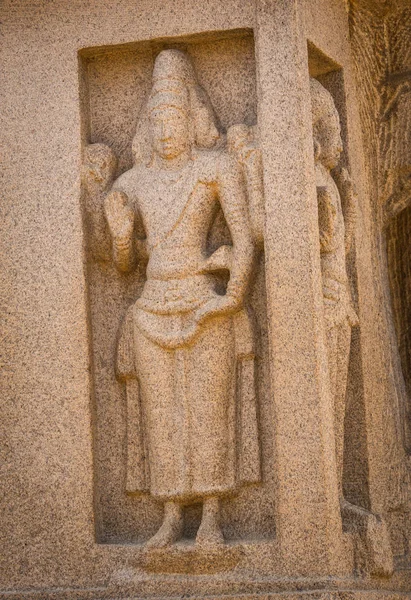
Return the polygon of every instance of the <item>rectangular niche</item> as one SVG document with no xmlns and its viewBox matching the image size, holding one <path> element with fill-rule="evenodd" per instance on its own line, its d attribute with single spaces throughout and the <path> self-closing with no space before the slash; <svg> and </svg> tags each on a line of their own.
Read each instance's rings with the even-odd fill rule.
<svg viewBox="0 0 411 600">
<path fill-rule="evenodd" d="M 354 327 L 351 331 L 350 359 L 347 383 L 344 430 L 344 446 L 343 485 L 345 498 L 354 504 L 369 509 L 368 469 L 366 439 L 365 412 L 362 375 L 360 327 Z M 350 141 L 348 136 L 347 117 L 347 99 L 344 82 L 344 72 L 340 65 L 326 55 L 313 44 L 308 41 L 308 62 L 309 74 L 320 82 L 331 94 L 338 112 L 341 126 L 341 135 L 343 143 L 343 152 L 340 159 L 340 164 L 350 172 Z M 355 241 L 346 259 L 347 273 L 351 288 L 351 293 L 354 305 L 357 311 L 357 282 Z"/>
<path fill-rule="evenodd" d="M 253 36 L 251 31 L 237 31 L 175 40 L 163 40 L 103 48 L 91 48 L 81 51 L 79 58 L 84 145 L 96 143 L 107 144 L 118 158 L 117 176 L 131 168 L 133 162 L 131 148 L 139 112 L 150 91 L 154 60 L 160 50 L 170 48 L 182 49 L 191 59 L 201 86 L 206 90 L 224 134 L 231 125 L 244 123 L 249 126 L 257 125 L 256 73 Z M 127 407 L 124 387 L 115 377 L 115 359 L 119 328 L 127 310 L 140 295 L 144 282 L 144 273 L 141 269 L 127 275 L 119 274 L 112 263 L 95 261 L 88 251 L 86 257 L 90 324 L 90 341 L 93 384 L 93 410 L 96 538 L 99 543 L 143 543 L 156 532 L 162 521 L 162 506 L 148 494 L 127 494 Z M 236 496 L 222 501 L 222 529 L 227 540 L 271 539 L 275 534 L 274 507 L 274 423 L 272 402 L 270 397 L 264 262 L 262 251 L 255 269 L 249 304 L 255 317 L 257 354 L 256 364 L 257 406 L 261 451 L 262 483 L 241 488 Z M 201 516 L 200 505 L 192 504 L 185 508 L 185 538 L 194 538 Z M 87 237 L 87 211 L 84 206 L 84 230 Z"/>
</svg>

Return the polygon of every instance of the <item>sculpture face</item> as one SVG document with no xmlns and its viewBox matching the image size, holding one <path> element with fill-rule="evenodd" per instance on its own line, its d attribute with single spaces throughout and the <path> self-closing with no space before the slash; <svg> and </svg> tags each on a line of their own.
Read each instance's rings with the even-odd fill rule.
<svg viewBox="0 0 411 600">
<path fill-rule="evenodd" d="M 83 166 L 83 174 L 82 172 L 83 181 L 90 192 L 93 193 L 98 189 L 103 190 L 112 182 L 116 169 L 117 161 L 111 149 L 103 144 L 92 144 L 87 148 L 85 158 L 85 163 Z"/>
<path fill-rule="evenodd" d="M 321 163 L 329 169 L 335 168 L 339 162 L 341 154 L 343 150 L 343 144 L 341 136 L 341 130 L 338 115 L 333 111 L 329 111 L 331 112 L 322 118 L 317 125 L 316 137 L 321 147 L 321 154 L 320 159 Z"/>
<path fill-rule="evenodd" d="M 91 158 L 89 163 L 89 167 L 90 175 L 99 183 L 106 182 L 104 181 L 108 180 L 111 174 L 110 172 L 110 168 L 105 159 L 99 160 L 96 158 Z"/>
<path fill-rule="evenodd" d="M 163 159 L 174 159 L 189 149 L 189 134 L 188 119 L 185 113 L 178 109 L 173 107 L 160 107 L 153 110 L 150 116 L 150 123 L 153 146 L 154 151 Z"/>
</svg>

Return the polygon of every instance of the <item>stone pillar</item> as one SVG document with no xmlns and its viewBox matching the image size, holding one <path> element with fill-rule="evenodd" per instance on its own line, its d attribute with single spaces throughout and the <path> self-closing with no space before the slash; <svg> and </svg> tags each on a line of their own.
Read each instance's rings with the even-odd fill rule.
<svg viewBox="0 0 411 600">
<path fill-rule="evenodd" d="M 275 407 L 276 449 L 278 482 L 276 502 L 277 512 L 277 532 L 284 571 L 291 575 L 335 574 L 344 570 L 341 559 L 343 542 L 337 487 L 331 394 L 329 388 L 322 316 L 322 299 L 320 275 L 318 222 L 315 186 L 306 36 L 299 20 L 297 0 L 277 2 L 262 0 L 257 4 L 257 32 L 258 120 L 263 154 L 266 197 L 266 259 L 272 395 Z"/>
</svg>

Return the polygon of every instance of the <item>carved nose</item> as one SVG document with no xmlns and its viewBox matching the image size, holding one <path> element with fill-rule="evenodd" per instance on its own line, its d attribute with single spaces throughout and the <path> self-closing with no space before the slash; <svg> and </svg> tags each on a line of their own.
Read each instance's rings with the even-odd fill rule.
<svg viewBox="0 0 411 600">
<path fill-rule="evenodd" d="M 164 124 L 161 124 L 160 137 L 161 141 L 166 141 L 170 139 L 170 133 L 166 123 L 162 123 Z"/>
</svg>

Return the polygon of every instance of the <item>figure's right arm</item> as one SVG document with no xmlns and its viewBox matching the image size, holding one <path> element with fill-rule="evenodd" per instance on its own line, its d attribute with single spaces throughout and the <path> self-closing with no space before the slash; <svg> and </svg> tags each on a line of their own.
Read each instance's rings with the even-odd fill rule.
<svg viewBox="0 0 411 600">
<path fill-rule="evenodd" d="M 339 191 L 340 195 L 344 219 L 345 231 L 345 244 L 346 254 L 348 254 L 351 248 L 354 238 L 357 216 L 357 198 L 353 182 L 347 169 L 343 167 L 338 167 L 332 172 Z"/>
<path fill-rule="evenodd" d="M 320 240 L 320 246 L 321 252 L 330 252 L 334 250 L 333 244 L 333 240 L 335 225 L 335 210 L 327 187 L 319 186 L 317 188 L 318 213 Z"/>
<path fill-rule="evenodd" d="M 104 210 L 112 241 L 113 259 L 116 266 L 121 272 L 128 272 L 132 270 L 135 264 L 134 237 L 134 224 L 135 216 L 126 193 L 115 188 L 116 184 L 106 197 L 104 201 Z"/>
</svg>

